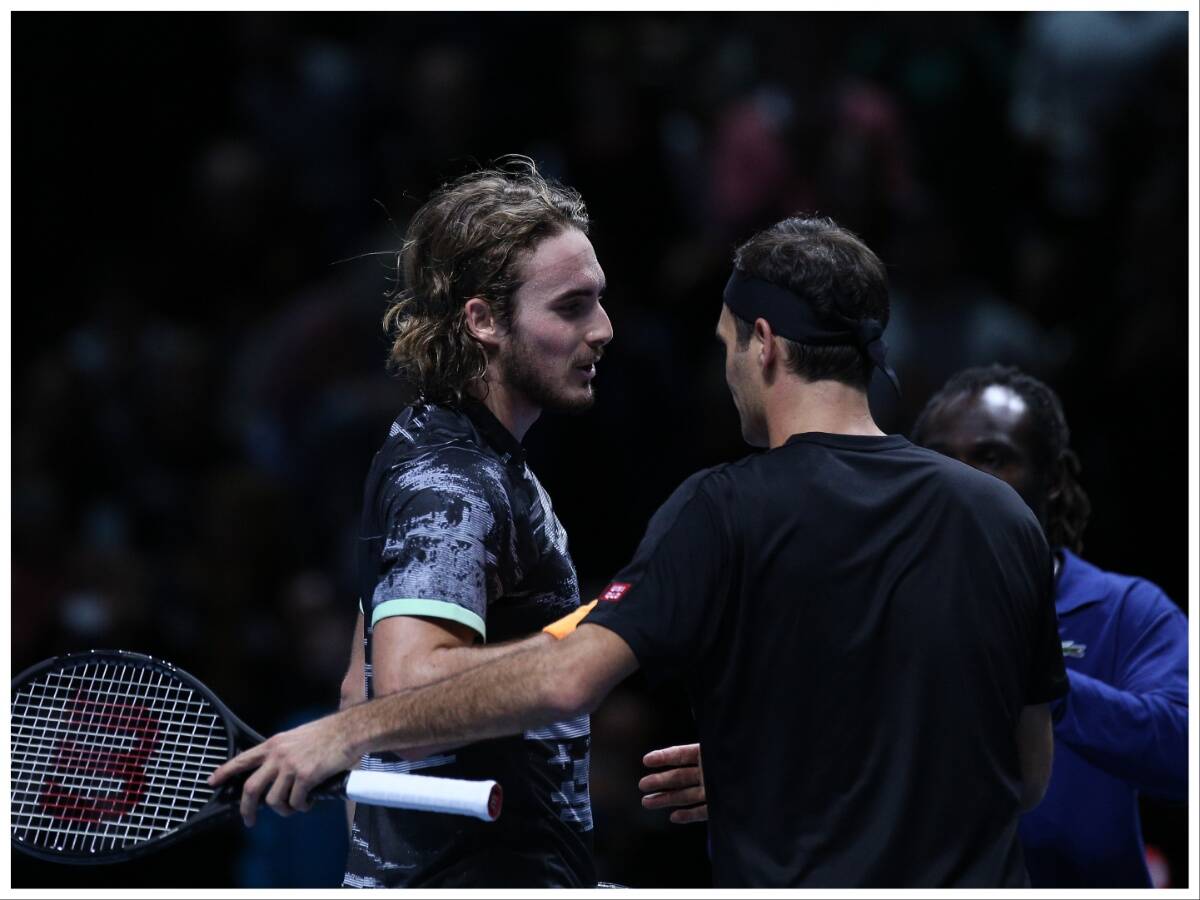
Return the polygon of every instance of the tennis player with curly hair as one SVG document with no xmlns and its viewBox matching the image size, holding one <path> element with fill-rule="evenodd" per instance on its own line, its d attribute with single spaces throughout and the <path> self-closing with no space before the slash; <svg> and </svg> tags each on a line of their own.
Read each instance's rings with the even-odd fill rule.
<svg viewBox="0 0 1200 900">
<path fill-rule="evenodd" d="M 342 694 L 342 708 L 437 681 L 553 637 L 541 629 L 580 607 L 579 590 L 566 535 L 541 484 L 526 463 L 522 438 L 544 410 L 582 412 L 594 403 L 592 379 L 613 329 L 601 302 L 606 280 L 588 238 L 588 216 L 579 193 L 544 178 L 531 161 L 518 159 L 462 177 L 436 191 L 410 221 L 399 256 L 400 283 L 383 320 L 392 340 L 389 364 L 415 391 L 418 399 L 396 417 L 366 479 L 359 546 L 360 614 Z M 459 746 L 367 753 L 358 763 L 359 768 L 461 778 L 495 778 L 506 790 L 505 816 L 498 824 L 360 805 L 353 811 L 346 887 L 590 887 L 596 885 L 591 846 L 592 821 L 588 786 L 589 718 L 581 714 L 499 739 Z"/>
</svg>

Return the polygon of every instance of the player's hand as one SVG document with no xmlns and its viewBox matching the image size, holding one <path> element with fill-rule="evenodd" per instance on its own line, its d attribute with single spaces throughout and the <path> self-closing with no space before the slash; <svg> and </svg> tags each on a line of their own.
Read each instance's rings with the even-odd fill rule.
<svg viewBox="0 0 1200 900">
<path fill-rule="evenodd" d="M 355 765 L 359 758 L 350 747 L 340 720 L 343 713 L 325 717 L 291 730 L 280 733 L 233 758 L 217 769 L 207 781 L 216 786 L 241 773 L 250 773 L 243 786 L 239 810 L 246 826 L 254 825 L 258 804 L 264 802 L 279 814 L 285 816 L 310 809 L 309 791 L 326 779 Z"/>
<path fill-rule="evenodd" d="M 702 769 L 700 744 L 696 743 L 671 747 L 652 751 L 643 757 L 643 764 L 650 768 L 669 767 L 644 777 L 639 782 L 639 789 L 643 791 L 642 806 L 648 809 L 674 808 L 669 817 L 673 823 L 686 823 L 707 821 L 708 815 Z"/>
</svg>

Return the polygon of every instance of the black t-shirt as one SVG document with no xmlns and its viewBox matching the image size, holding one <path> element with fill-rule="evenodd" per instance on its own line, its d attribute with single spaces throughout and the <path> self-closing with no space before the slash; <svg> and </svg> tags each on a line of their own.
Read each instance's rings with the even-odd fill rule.
<svg viewBox="0 0 1200 900">
<path fill-rule="evenodd" d="M 1022 706 L 1049 701 L 1067 692 L 1052 597 L 1052 559 L 1038 522 L 1019 496 L 1001 481 L 895 436 L 875 437 L 805 433 L 770 451 L 691 476 L 654 515 L 633 562 L 615 577 L 586 621 L 612 629 L 627 642 L 650 678 L 681 677 L 691 697 L 703 753 L 714 880 L 718 886 L 789 887 L 1005 887 L 1028 883 L 1016 834 L 1021 777 L 1014 733 Z"/>
<path fill-rule="evenodd" d="M 360 593 L 366 629 L 366 696 L 372 696 L 373 627 L 384 617 L 403 615 L 443 618 L 469 626 L 490 643 L 527 636 L 579 607 L 578 585 L 565 534 L 540 483 L 526 464 L 523 448 L 481 403 L 467 402 L 461 411 L 428 403 L 409 407 L 398 417 L 366 480 L 359 550 Z M 389 752 L 363 756 L 359 768 L 500 781 L 505 793 L 504 813 L 495 824 L 458 816 L 357 805 L 344 886 L 362 887 L 592 887 L 596 882 L 592 854 L 592 819 L 588 781 L 590 738 L 588 715 L 514 736 L 481 742 L 419 761 L 406 761 Z"/>
</svg>

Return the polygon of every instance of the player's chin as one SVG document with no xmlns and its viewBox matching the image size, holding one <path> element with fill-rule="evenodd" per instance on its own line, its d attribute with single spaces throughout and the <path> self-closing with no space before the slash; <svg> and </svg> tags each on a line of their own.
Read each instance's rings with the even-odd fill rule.
<svg viewBox="0 0 1200 900">
<path fill-rule="evenodd" d="M 569 414 L 578 414 L 590 410 L 595 403 L 595 392 L 590 383 L 582 387 L 574 386 L 557 391 L 550 406 L 553 412 Z"/>
</svg>

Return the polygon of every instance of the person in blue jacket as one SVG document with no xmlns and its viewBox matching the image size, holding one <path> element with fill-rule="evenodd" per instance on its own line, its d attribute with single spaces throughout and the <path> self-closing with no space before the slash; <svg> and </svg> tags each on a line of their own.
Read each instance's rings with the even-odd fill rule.
<svg viewBox="0 0 1200 900">
<path fill-rule="evenodd" d="M 1055 752 L 1049 789 L 1040 805 L 1023 817 L 1019 831 L 1033 887 L 1152 887 L 1143 846 L 1137 799 L 1140 791 L 1170 801 L 1184 801 L 1187 789 L 1188 641 L 1186 617 L 1162 590 L 1148 580 L 1104 571 L 1079 556 L 1091 504 L 1077 480 L 1079 461 L 1069 446 L 1069 431 L 1058 396 L 1043 383 L 1013 367 L 992 366 L 967 369 L 953 376 L 928 402 L 913 427 L 913 441 L 999 477 L 1015 488 L 1039 517 L 1056 558 L 1056 606 L 1070 693 L 1055 704 Z"/>
</svg>

